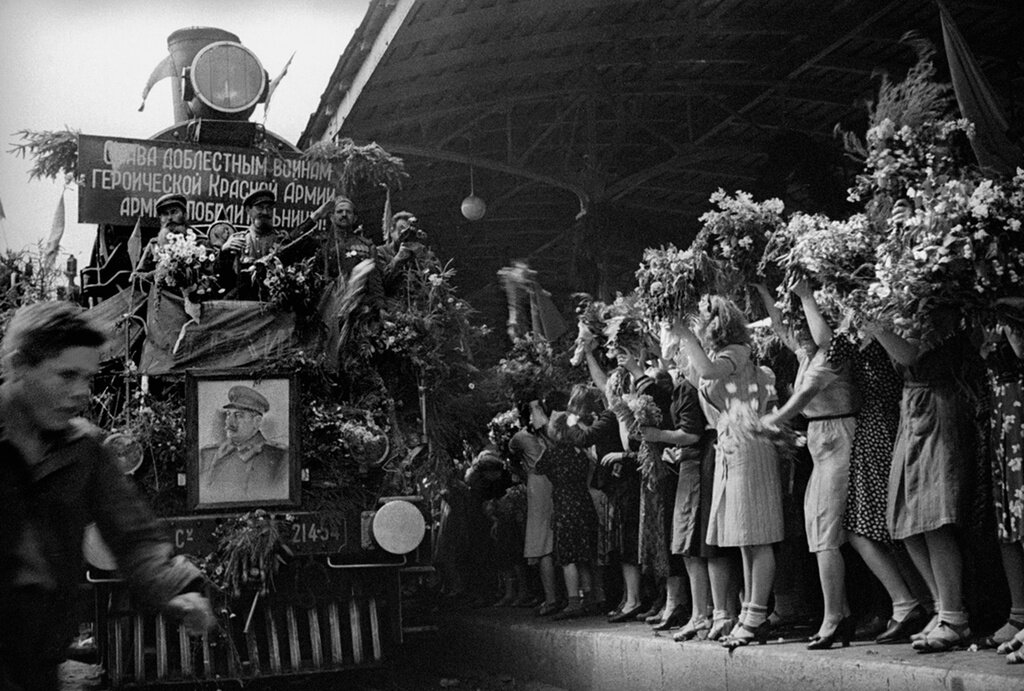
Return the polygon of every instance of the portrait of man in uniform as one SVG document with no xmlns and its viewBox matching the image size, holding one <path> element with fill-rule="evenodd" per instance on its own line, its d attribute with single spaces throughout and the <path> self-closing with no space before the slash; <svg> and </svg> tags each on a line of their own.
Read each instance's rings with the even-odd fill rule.
<svg viewBox="0 0 1024 691">
<path fill-rule="evenodd" d="M 199 378 L 194 387 L 195 421 L 189 426 L 196 439 L 194 448 L 198 448 L 194 471 L 189 479 L 189 494 L 195 507 L 293 504 L 299 489 L 293 485 L 296 467 L 291 440 L 291 393 L 288 379 L 262 381 L 207 379 Z"/>
</svg>

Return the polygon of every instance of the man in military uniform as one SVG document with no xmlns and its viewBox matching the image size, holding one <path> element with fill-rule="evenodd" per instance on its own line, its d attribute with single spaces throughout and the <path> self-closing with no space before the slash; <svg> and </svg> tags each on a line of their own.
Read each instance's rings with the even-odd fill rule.
<svg viewBox="0 0 1024 691">
<path fill-rule="evenodd" d="M 200 454 L 199 499 L 202 504 L 249 501 L 280 502 L 289 499 L 289 472 L 288 449 L 269 442 L 260 430 L 263 417 L 269 410 L 270 404 L 262 394 L 247 386 L 237 385 L 231 387 L 228 393 L 229 402 L 223 408 L 225 412 L 224 426 L 225 438 L 223 443 L 202 448 Z"/>
<path fill-rule="evenodd" d="M 250 225 L 246 230 L 231 235 L 221 247 L 219 257 L 219 285 L 227 291 L 235 290 L 234 298 L 246 300 L 260 299 L 259 282 L 253 271 L 255 262 L 271 253 L 287 240 L 287 233 L 276 229 L 274 218 L 276 196 L 271 189 L 259 189 L 246 196 L 242 203 Z"/>
</svg>

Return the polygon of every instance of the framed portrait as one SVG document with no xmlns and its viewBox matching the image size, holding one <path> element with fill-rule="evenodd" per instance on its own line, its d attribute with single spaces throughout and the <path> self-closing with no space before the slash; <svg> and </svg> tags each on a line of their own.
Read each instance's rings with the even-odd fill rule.
<svg viewBox="0 0 1024 691">
<path fill-rule="evenodd" d="M 301 493 L 300 476 L 300 434 L 297 377 L 291 375 L 254 377 L 256 373 L 236 370 L 191 370 L 186 373 L 186 416 L 188 453 L 187 484 L 188 502 L 191 509 L 248 508 L 299 505 Z"/>
</svg>

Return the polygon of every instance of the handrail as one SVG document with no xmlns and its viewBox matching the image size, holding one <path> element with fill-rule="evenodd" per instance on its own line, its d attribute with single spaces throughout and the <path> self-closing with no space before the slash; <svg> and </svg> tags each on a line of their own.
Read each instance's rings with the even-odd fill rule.
<svg viewBox="0 0 1024 691">
<path fill-rule="evenodd" d="M 329 568 L 336 569 L 361 569 L 378 568 L 401 567 L 405 566 L 407 562 L 407 557 L 403 556 L 402 562 L 375 563 L 371 564 L 337 564 L 333 563 L 329 555 L 326 560 Z"/>
<path fill-rule="evenodd" d="M 122 583 L 126 580 L 122 578 L 95 578 L 90 575 L 91 571 L 87 568 L 85 572 L 85 577 L 87 582 L 92 584 L 113 583 Z"/>
</svg>

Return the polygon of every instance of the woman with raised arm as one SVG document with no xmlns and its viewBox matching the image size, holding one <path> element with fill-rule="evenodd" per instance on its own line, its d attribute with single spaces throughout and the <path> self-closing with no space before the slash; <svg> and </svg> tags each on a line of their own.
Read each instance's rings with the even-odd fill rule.
<svg viewBox="0 0 1024 691">
<path fill-rule="evenodd" d="M 661 347 L 663 360 L 675 363 L 678 372 L 671 407 L 671 429 L 643 427 L 643 439 L 668 445 L 665 458 L 671 458 L 678 476 L 671 520 L 670 549 L 675 558 L 681 558 L 689 581 L 691 604 L 684 627 L 672 637 L 678 642 L 709 634 L 711 627 L 711 589 L 708 570 L 708 557 L 719 555 L 718 548 L 707 545 L 705 538 L 707 514 L 702 508 L 709 507 L 713 482 L 713 431 L 707 430 L 707 422 L 700 405 L 700 397 L 695 385 L 685 375 L 688 363 L 670 329 L 662 329 Z"/>
<path fill-rule="evenodd" d="M 626 369 L 618 368 L 606 375 L 594 353 L 595 342 L 588 340 L 585 351 L 586 361 L 594 384 L 604 392 L 609 407 L 589 430 L 571 426 L 565 431 L 566 439 L 579 446 L 589 442 L 596 444 L 599 437 L 606 441 L 601 445 L 609 450 L 598 457 L 612 479 L 611 486 L 606 490 L 612 513 L 610 528 L 612 549 L 619 559 L 623 578 L 623 597 L 618 607 L 607 614 L 610 623 L 620 623 L 634 620 L 642 610 L 640 586 L 639 550 L 641 480 L 637 466 L 637 442 L 630 440 L 626 427 L 610 409 L 613 404 L 632 388 L 632 379 Z M 616 446 L 610 437 L 613 433 L 618 435 L 620 450 L 611 450 Z"/>
<path fill-rule="evenodd" d="M 544 452 L 544 445 L 539 431 L 531 423 L 532 412 L 529 400 L 516 403 L 520 418 L 521 428 L 509 441 L 509 453 L 526 474 L 527 499 L 527 514 L 524 541 L 524 557 L 529 565 L 538 567 L 541 582 L 544 594 L 544 602 L 537 608 L 537 615 L 544 616 L 553 614 L 561 610 L 558 594 L 554 558 L 553 505 L 551 480 L 536 470 L 536 465 Z"/>
<path fill-rule="evenodd" d="M 965 335 L 955 334 L 931 349 L 917 341 L 906 339 L 886 329 L 873 327 L 869 330 L 899 367 L 904 379 L 899 427 L 889 479 L 887 502 L 887 525 L 893 538 L 903 541 L 916 568 L 920 573 L 936 603 L 937 612 L 920 633 L 911 636 L 914 648 L 921 652 L 948 650 L 969 643 L 970 632 L 962 594 L 962 558 L 955 531 L 960 515 L 960 492 L 967 459 L 970 418 L 963 389 L 957 378 L 970 349 Z M 945 312 L 934 315 L 948 333 L 956 333 L 953 314 Z"/>
<path fill-rule="evenodd" d="M 880 643 L 898 643 L 919 631 L 927 622 L 930 614 L 917 600 L 899 570 L 894 555 L 887 545 L 892 542 L 885 524 L 889 474 L 899 418 L 900 378 L 884 349 L 876 340 L 869 339 L 859 348 L 847 336 L 836 336 L 824 317 L 807 283 L 802 281 L 792 288 L 800 300 L 815 347 L 824 358 L 825 366 L 839 373 L 848 373 L 860 399 L 849 455 L 846 502 L 839 501 L 834 490 L 825 496 L 826 502 L 817 504 L 827 512 L 837 511 L 845 536 L 886 590 L 892 601 L 892 614 L 887 627 L 875 640 Z M 830 590 L 834 589 L 836 579 L 826 582 L 830 560 L 842 564 L 842 557 L 829 551 L 817 551 L 826 611 L 825 618 L 829 619 Z M 775 322 L 779 317 L 763 285 L 760 289 Z M 814 432 L 820 430 L 812 423 L 808 428 L 809 446 Z M 785 406 L 774 421 L 783 421 L 789 406 Z M 814 473 L 820 472 L 817 458 Z M 813 484 L 808 490 L 808 497 L 813 490 Z M 842 583 L 842 570 L 837 582 Z"/>
<path fill-rule="evenodd" d="M 558 435 L 554 421 L 567 415 L 568 395 L 561 391 L 553 391 L 540 400 L 531 401 L 531 425 L 540 431 L 545 450 L 535 467 L 536 472 L 544 474 L 551 480 L 553 491 L 555 557 L 561 566 L 568 600 L 566 608 L 554 615 L 553 619 L 566 619 L 584 616 L 587 611 L 585 600 L 589 598 L 592 585 L 590 566 L 595 561 L 597 550 L 597 514 L 587 486 L 589 460 L 583 452 Z"/>
<path fill-rule="evenodd" d="M 740 548 L 743 565 L 744 594 L 747 599 L 737 625 L 723 642 L 728 648 L 746 645 L 752 640 L 765 641 L 768 633 L 767 606 L 775 575 L 775 562 L 772 544 L 783 539 L 782 500 L 778 458 L 772 443 L 751 433 L 746 421 L 767 412 L 768 403 L 774 399 L 773 382 L 765 381 L 752 361 L 746 318 L 736 305 L 724 297 L 707 295 L 701 302 L 697 322 L 699 337 L 684 323 L 678 322 L 676 326 L 684 350 L 699 381 L 702 407 L 709 424 L 717 431 L 714 484 L 706 537 L 708 545 Z M 727 608 L 727 577 L 718 571 L 728 563 L 712 559 L 709 564 L 715 612 L 711 639 L 730 618 Z"/>
</svg>

